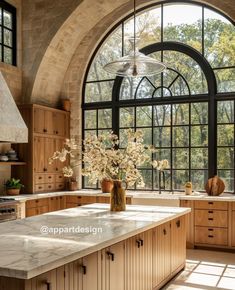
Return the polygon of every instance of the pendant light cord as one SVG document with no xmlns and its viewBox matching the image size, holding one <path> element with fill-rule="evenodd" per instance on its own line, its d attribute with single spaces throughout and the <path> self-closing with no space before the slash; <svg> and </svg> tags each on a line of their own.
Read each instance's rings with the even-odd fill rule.
<svg viewBox="0 0 235 290">
<path fill-rule="evenodd" d="M 134 0 L 134 55 L 135 57 L 136 49 L 136 0 Z"/>
</svg>

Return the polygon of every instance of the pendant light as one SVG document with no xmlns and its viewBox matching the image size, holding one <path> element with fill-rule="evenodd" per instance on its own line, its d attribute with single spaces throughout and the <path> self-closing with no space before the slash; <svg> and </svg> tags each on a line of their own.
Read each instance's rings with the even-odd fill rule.
<svg viewBox="0 0 235 290">
<path fill-rule="evenodd" d="M 136 44 L 136 0 L 134 0 L 134 38 L 129 40 L 134 43 L 132 43 L 133 49 L 128 55 L 121 58 L 112 62 L 108 63 L 103 67 L 106 72 L 113 74 L 123 77 L 136 77 L 151 76 L 162 72 L 167 68 L 163 63 L 158 61 L 153 58 L 147 56 L 140 52 L 139 51 Z"/>
</svg>

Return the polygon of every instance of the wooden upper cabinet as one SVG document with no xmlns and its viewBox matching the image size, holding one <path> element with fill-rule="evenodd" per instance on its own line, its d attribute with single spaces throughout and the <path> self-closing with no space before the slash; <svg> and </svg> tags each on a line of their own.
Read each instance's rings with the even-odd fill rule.
<svg viewBox="0 0 235 290">
<path fill-rule="evenodd" d="M 34 132 L 37 133 L 43 133 L 41 134 L 45 133 L 44 119 L 44 115 L 45 111 L 44 109 L 35 108 L 34 111 Z"/>
<path fill-rule="evenodd" d="M 62 113 L 58 112 L 54 112 L 53 115 L 54 132 L 54 134 L 60 136 L 64 136 L 62 137 L 66 136 L 66 129 L 65 131 L 66 125 L 66 115 Z"/>
<path fill-rule="evenodd" d="M 62 111 L 58 111 L 47 108 L 35 107 L 34 110 L 34 132 L 37 133 L 42 134 L 55 135 L 61 137 L 68 137 L 69 135 L 69 131 L 68 133 L 69 127 L 69 118 L 68 114 L 67 114 Z"/>
<path fill-rule="evenodd" d="M 48 110 L 44 110 L 44 121 L 45 133 L 48 134 L 53 135 L 54 133 L 54 126 L 53 111 Z"/>
</svg>

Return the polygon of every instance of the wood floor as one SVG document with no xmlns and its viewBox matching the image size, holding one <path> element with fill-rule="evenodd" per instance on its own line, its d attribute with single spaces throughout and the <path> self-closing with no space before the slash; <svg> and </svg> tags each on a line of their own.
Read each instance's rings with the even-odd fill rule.
<svg viewBox="0 0 235 290">
<path fill-rule="evenodd" d="M 228 289 L 235 289 L 235 254 L 231 253 L 219 252 L 200 250 L 187 250 L 187 262 L 185 270 L 178 275 L 164 287 L 161 289 L 168 290 L 197 290 Z"/>
</svg>

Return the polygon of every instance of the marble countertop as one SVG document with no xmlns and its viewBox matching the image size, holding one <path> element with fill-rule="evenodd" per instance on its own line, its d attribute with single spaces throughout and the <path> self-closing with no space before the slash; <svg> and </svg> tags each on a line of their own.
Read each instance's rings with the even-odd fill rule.
<svg viewBox="0 0 235 290">
<path fill-rule="evenodd" d="M 219 196 L 209 196 L 205 193 L 193 192 L 193 195 L 187 195 L 183 192 L 176 192 L 172 193 L 168 192 L 162 192 L 162 194 L 152 191 L 136 191 L 126 190 L 126 196 L 129 197 L 141 199 L 141 198 L 154 199 L 165 199 L 188 200 L 203 200 L 218 201 L 222 201 L 235 202 L 235 194 L 224 193 Z M 35 199 L 45 198 L 57 196 L 71 195 L 75 195 L 87 196 L 85 195 L 94 196 L 110 196 L 106 193 L 102 193 L 100 190 L 86 189 L 81 189 L 83 190 L 71 191 L 52 192 L 36 194 L 31 194 L 15 196 L 3 196 L 5 197 L 14 198 L 20 202 L 24 202 L 28 200 Z"/>
<path fill-rule="evenodd" d="M 49 213 L 25 219 L 7 222 L 0 224 L 0 276 L 4 276 L 25 279 L 29 279 L 40 274 L 76 260 L 82 257 L 128 238 L 142 232 L 155 227 L 161 224 L 190 212 L 189 208 L 178 208 L 151 206 L 137 206 L 131 205 L 127 206 L 127 210 L 123 212 L 110 212 L 108 204 L 92 204 L 88 205 Z M 52 231 L 57 231 L 62 229 L 63 233 L 60 234 Z M 86 232 L 88 228 L 90 232 Z"/>
</svg>

